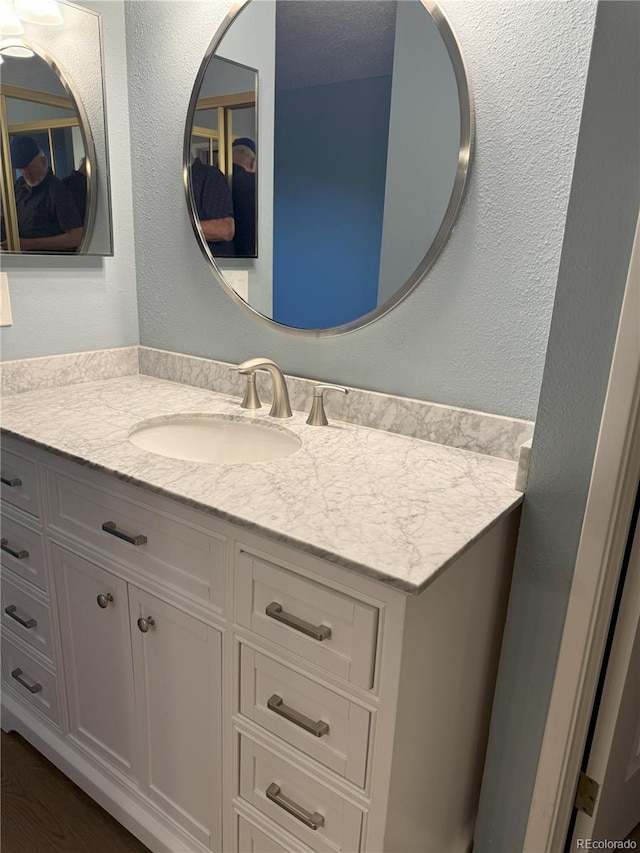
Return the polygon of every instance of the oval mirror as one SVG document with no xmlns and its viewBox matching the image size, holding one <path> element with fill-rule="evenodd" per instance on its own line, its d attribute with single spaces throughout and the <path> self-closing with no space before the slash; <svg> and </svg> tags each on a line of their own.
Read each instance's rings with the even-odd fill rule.
<svg viewBox="0 0 640 853">
<path fill-rule="evenodd" d="M 55 22 L 50 18 L 43 20 L 44 6 L 30 9 L 37 19 L 16 9 L 22 16 L 0 42 L 0 90 L 2 173 L 0 182 L 5 243 L 2 254 L 63 255 L 67 264 L 75 254 L 104 256 L 113 254 L 113 238 L 102 46 L 102 15 L 68 0 L 57 0 L 49 6 L 58 11 Z M 39 241 L 37 248 L 33 243 L 20 246 L 19 214 L 15 204 L 16 183 L 23 175 L 18 166 L 35 146 L 44 156 L 48 170 L 57 181 L 65 181 L 65 187 L 72 194 L 77 216 L 64 212 L 62 227 L 57 224 L 46 238 L 45 216 L 41 209 L 35 210 L 37 199 L 43 200 L 45 186 L 37 186 L 21 214 L 25 224 L 24 240 Z M 79 244 L 77 229 L 70 240 L 77 245 L 59 245 L 70 241 L 62 235 L 73 230 L 79 216 L 82 235 Z M 18 148 L 16 163 L 12 163 L 11 142 Z M 30 136 L 34 143 L 21 141 Z M 21 30 L 20 36 L 7 35 Z"/>
<path fill-rule="evenodd" d="M 387 312 L 412 290 L 430 268 L 451 232 L 468 179 L 473 132 L 471 95 L 462 56 L 453 32 L 437 5 L 426 0 L 249 0 L 225 20 L 206 54 L 195 82 L 186 123 L 184 170 L 188 207 L 196 236 L 227 292 L 262 319 L 278 324 L 282 329 L 315 335 L 336 334 L 366 325 Z"/>
<path fill-rule="evenodd" d="M 5 252 L 52 254 L 78 254 L 87 252 L 95 217 L 95 198 L 91 178 L 95 155 L 93 143 L 81 102 L 55 61 L 37 45 L 23 40 L 2 43 L 2 81 L 0 85 L 4 171 L 11 177 L 2 184 L 2 248 Z"/>
</svg>

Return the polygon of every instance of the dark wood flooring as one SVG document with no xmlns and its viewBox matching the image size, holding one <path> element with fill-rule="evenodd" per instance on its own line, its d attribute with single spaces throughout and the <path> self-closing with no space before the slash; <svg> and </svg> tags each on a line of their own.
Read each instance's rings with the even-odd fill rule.
<svg viewBox="0 0 640 853">
<path fill-rule="evenodd" d="M 2 853 L 149 853 L 148 848 L 143 845 L 18 734 L 1 732 L 1 782 L 2 788 L 0 826 Z"/>
<path fill-rule="evenodd" d="M 150 853 L 149 850 L 17 733 L 1 733 L 2 795 L 1 799 L 0 828 L 2 853 Z M 640 847 L 640 823 L 629 837 Z"/>
</svg>

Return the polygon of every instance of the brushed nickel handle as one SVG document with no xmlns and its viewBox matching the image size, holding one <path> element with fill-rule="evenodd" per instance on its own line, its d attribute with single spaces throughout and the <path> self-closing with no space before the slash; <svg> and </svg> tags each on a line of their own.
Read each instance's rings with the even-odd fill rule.
<svg viewBox="0 0 640 853">
<path fill-rule="evenodd" d="M 99 594 L 96 598 L 98 606 L 102 609 L 108 608 L 109 603 L 114 601 L 114 596 L 110 593 L 105 594 Z"/>
<path fill-rule="evenodd" d="M 155 626 L 155 622 L 154 617 L 151 616 L 147 617 L 140 617 L 137 621 L 137 625 L 139 629 L 142 633 L 147 633 L 149 630 L 149 628 Z"/>
<path fill-rule="evenodd" d="M 10 487 L 18 487 L 22 485 L 22 480 L 17 477 L 13 478 L 9 478 L 2 476 L 0 478 L 1 483 Z"/>
<path fill-rule="evenodd" d="M 324 816 L 317 812 L 311 813 L 304 809 L 289 798 L 282 794 L 280 786 L 275 783 L 271 783 L 266 791 L 266 796 L 278 806 L 297 819 L 310 829 L 316 830 L 324 824 Z"/>
<path fill-rule="evenodd" d="M 26 549 L 21 549 L 17 551 L 13 549 L 8 545 L 8 541 L 5 537 L 0 540 L 0 546 L 1 550 L 9 554 L 17 559 L 25 559 L 29 557 L 29 553 Z"/>
<path fill-rule="evenodd" d="M 317 737 L 321 737 L 329 732 L 329 725 L 325 722 L 321 720 L 317 722 L 297 711 L 285 705 L 282 698 L 275 693 L 268 699 L 267 706 L 270 710 L 301 728 Z"/>
<path fill-rule="evenodd" d="M 324 400 L 323 395 L 325 390 L 336 390 L 341 392 L 346 395 L 350 392 L 347 389 L 341 386 L 330 384 L 316 384 L 314 387 L 312 406 L 306 423 L 315 426 L 327 426 L 328 422 L 324 408 Z"/>
<path fill-rule="evenodd" d="M 256 374 L 255 372 L 247 374 L 247 382 L 243 399 L 241 403 L 241 408 L 254 410 L 261 408 L 261 402 L 258 393 L 256 383 Z"/>
<path fill-rule="evenodd" d="M 316 626 L 306 621 L 287 613 L 282 610 L 282 606 L 276 602 L 272 602 L 265 608 L 266 615 L 298 631 L 319 641 L 323 641 L 331 636 L 331 628 L 324 625 Z"/>
<path fill-rule="evenodd" d="M 133 535 L 117 529 L 116 523 L 112 521 L 108 521 L 102 524 L 102 530 L 135 546 L 139 546 L 147 543 L 147 537 L 141 534 Z"/>
<path fill-rule="evenodd" d="M 23 672 L 20 668 L 15 668 L 11 673 L 11 677 L 13 678 L 30 692 L 33 694 L 40 692 L 43 689 L 41 684 L 39 683 L 30 684 L 22 678 Z"/>
<path fill-rule="evenodd" d="M 33 628 L 37 626 L 37 620 L 32 618 L 25 620 L 20 617 L 17 613 L 17 609 L 16 605 L 10 605 L 5 608 L 5 613 L 24 627 L 28 629 Z"/>
</svg>

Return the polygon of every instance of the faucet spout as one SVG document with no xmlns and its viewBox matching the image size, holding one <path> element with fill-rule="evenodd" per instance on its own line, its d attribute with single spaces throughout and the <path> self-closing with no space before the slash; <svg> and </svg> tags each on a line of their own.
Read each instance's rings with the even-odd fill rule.
<svg viewBox="0 0 640 853">
<path fill-rule="evenodd" d="M 277 418 L 287 418 L 292 417 L 292 412 L 285 378 L 282 372 L 276 363 L 270 359 L 263 357 L 257 357 L 246 361 L 237 366 L 239 374 L 251 374 L 258 370 L 267 371 L 270 375 L 273 386 L 273 400 L 270 412 L 271 416 Z"/>
</svg>

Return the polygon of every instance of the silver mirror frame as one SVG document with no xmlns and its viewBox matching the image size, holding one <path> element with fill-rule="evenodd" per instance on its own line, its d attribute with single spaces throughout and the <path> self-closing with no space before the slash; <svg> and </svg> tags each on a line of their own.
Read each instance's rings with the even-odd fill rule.
<svg viewBox="0 0 640 853">
<path fill-rule="evenodd" d="M 25 35 L 2 38 L 2 47 L 17 42 L 27 43 L 31 50 L 36 43 L 36 53 L 54 66 L 58 75 L 69 89 L 82 113 L 80 118 L 85 128 L 85 140 L 91 147 L 93 173 L 90 190 L 94 198 L 87 197 L 87 206 L 86 232 L 92 235 L 85 249 L 83 236 L 82 251 L 74 254 L 60 254 L 41 252 L 8 252 L 3 255 L 7 263 L 13 263 L 13 259 L 32 257 L 63 258 L 66 264 L 76 257 L 112 257 L 114 253 L 113 219 L 108 134 L 104 39 L 101 13 L 85 7 L 74 0 L 56 0 L 71 16 L 79 16 L 92 27 L 91 40 L 95 39 L 96 48 L 95 55 L 100 77 L 98 85 L 86 87 L 79 75 L 74 76 L 72 68 L 61 75 L 58 62 L 53 60 L 49 48 L 48 28 L 56 32 L 59 28 L 49 28 L 34 24 L 25 24 Z M 86 102 L 82 96 L 81 91 L 87 95 Z M 37 33 L 38 42 L 34 38 L 33 33 Z"/>
<path fill-rule="evenodd" d="M 257 311 L 236 293 L 226 281 L 212 256 L 204 239 L 195 211 L 195 205 L 189 181 L 189 170 L 191 151 L 191 131 L 194 121 L 198 97 L 209 62 L 235 18 L 251 0 L 243 0 L 233 5 L 218 29 L 204 57 L 194 84 L 186 118 L 183 157 L 183 178 L 188 212 L 193 229 L 203 255 L 211 265 L 216 279 L 229 296 L 263 324 L 288 334 L 309 338 L 336 336 L 368 326 L 393 309 L 419 284 L 433 265 L 450 236 L 459 213 L 470 176 L 475 135 L 475 122 L 473 100 L 468 74 L 460 46 L 451 26 L 437 3 L 432 0 L 420 0 L 425 10 L 432 18 L 443 40 L 453 67 L 457 86 L 460 115 L 460 141 L 456 173 L 449 203 L 439 229 L 422 261 L 404 285 L 389 299 L 375 309 L 348 323 L 333 327 L 318 329 L 302 329 L 280 323 Z"/>
<path fill-rule="evenodd" d="M 76 109 L 80 125 L 87 162 L 87 203 L 83 237 L 75 256 L 86 254 L 91 242 L 96 215 L 97 195 L 95 188 L 95 176 L 92 182 L 92 170 L 96 162 L 96 151 L 92 132 L 84 106 L 77 90 L 51 54 L 45 49 L 26 38 L 12 38 L 4 39 L 1 44 L 1 48 L 16 47 L 26 47 L 46 63 L 66 90 Z M 8 152 L 8 129 L 3 127 L 2 135 L 3 150 Z M 8 153 L 2 169 L 4 175 L 6 168 L 11 176 L 13 171 Z M 9 252 L 7 257 L 21 257 L 26 253 L 14 252 Z M 58 253 L 51 253 L 33 252 L 28 254 L 39 255 L 55 255 Z M 3 137 L 6 131 L 7 139 Z"/>
</svg>

